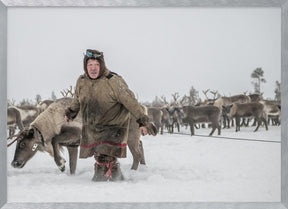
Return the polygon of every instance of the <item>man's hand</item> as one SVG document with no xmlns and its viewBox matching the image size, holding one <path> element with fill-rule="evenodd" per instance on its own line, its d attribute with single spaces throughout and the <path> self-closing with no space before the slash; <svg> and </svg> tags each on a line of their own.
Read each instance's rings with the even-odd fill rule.
<svg viewBox="0 0 288 209">
<path fill-rule="evenodd" d="M 148 134 L 151 135 L 156 136 L 157 134 L 157 130 L 156 126 L 152 123 L 148 122 L 145 126 L 140 127 L 140 129 L 142 136 L 144 136 Z"/>
<path fill-rule="evenodd" d="M 148 132 L 146 127 L 145 126 L 141 126 L 143 127 L 140 127 L 141 135 L 143 136 L 147 135 Z"/>
</svg>

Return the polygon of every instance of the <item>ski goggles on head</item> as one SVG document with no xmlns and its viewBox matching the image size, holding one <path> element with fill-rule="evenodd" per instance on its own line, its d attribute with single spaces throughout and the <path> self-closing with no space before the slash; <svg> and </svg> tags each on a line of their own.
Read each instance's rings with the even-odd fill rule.
<svg viewBox="0 0 288 209">
<path fill-rule="evenodd" d="M 102 54 L 93 53 L 88 51 L 87 51 L 85 55 L 83 52 L 84 56 L 87 56 L 88 58 L 92 58 L 92 57 L 96 59 L 97 58 L 102 56 Z"/>
</svg>

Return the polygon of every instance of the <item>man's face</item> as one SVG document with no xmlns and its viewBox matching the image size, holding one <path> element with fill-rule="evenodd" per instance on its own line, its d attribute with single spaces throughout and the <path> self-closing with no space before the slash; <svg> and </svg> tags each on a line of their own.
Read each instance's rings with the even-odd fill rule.
<svg viewBox="0 0 288 209">
<path fill-rule="evenodd" d="M 95 79 L 99 76 L 100 70 L 100 62 L 99 64 L 98 60 L 93 59 L 89 59 L 87 63 L 87 71 L 90 78 Z"/>
</svg>

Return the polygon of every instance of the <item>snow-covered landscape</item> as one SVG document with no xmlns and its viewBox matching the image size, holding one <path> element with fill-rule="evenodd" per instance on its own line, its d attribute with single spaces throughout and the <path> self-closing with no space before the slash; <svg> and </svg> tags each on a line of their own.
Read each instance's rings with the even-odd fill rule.
<svg viewBox="0 0 288 209">
<path fill-rule="evenodd" d="M 164 135 L 142 137 L 147 165 L 140 165 L 138 171 L 130 170 L 132 163 L 132 156 L 128 150 L 128 157 L 124 159 L 119 159 L 125 180 L 120 182 L 91 182 L 94 172 L 94 158 L 79 159 L 75 175 L 71 176 L 69 172 L 68 153 L 65 148 L 63 155 L 67 161 L 65 172 L 59 171 L 53 159 L 46 153 L 38 153 L 21 169 L 16 169 L 10 166 L 14 154 L 15 144 L 8 148 L 8 202 L 132 202 L 280 202 L 280 170 L 281 144 L 276 142 L 281 141 L 281 126 L 269 126 L 268 132 L 261 126 L 258 132 L 253 132 L 254 127 L 241 127 L 241 131 L 236 133 L 234 127 L 230 129 L 222 129 L 221 137 L 260 140 L 256 141 L 238 140 L 225 138 L 194 136 L 164 133 Z M 208 136 L 210 129 L 195 129 L 195 134 Z M 190 131 L 182 127 L 181 132 L 186 134 Z M 274 142 L 262 142 L 261 140 L 276 141 Z"/>
</svg>

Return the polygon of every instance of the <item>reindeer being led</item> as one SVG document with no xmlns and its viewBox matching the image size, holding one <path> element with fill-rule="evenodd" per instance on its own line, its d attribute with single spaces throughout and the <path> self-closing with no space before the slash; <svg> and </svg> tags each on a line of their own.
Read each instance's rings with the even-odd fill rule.
<svg viewBox="0 0 288 209">
<path fill-rule="evenodd" d="M 53 103 L 31 123 L 29 129 L 23 129 L 14 141 L 18 141 L 17 142 L 14 158 L 11 165 L 16 168 L 23 168 L 26 162 L 34 156 L 37 151 L 47 152 L 54 157 L 54 160 L 61 172 L 65 170 L 65 160 L 60 155 L 59 150 L 61 146 L 66 146 L 69 153 L 70 171 L 71 175 L 75 173 L 77 158 L 78 148 L 80 141 L 82 124 L 82 120 L 80 115 L 73 121 L 68 123 L 65 121 L 63 116 L 66 108 L 72 104 L 72 98 L 63 98 L 57 100 Z M 141 132 L 140 134 L 139 126 L 135 118 L 131 116 L 127 143 L 133 157 L 133 164 L 131 169 L 137 170 L 139 164 L 145 164 L 144 153 L 142 143 L 140 140 Z"/>
</svg>

